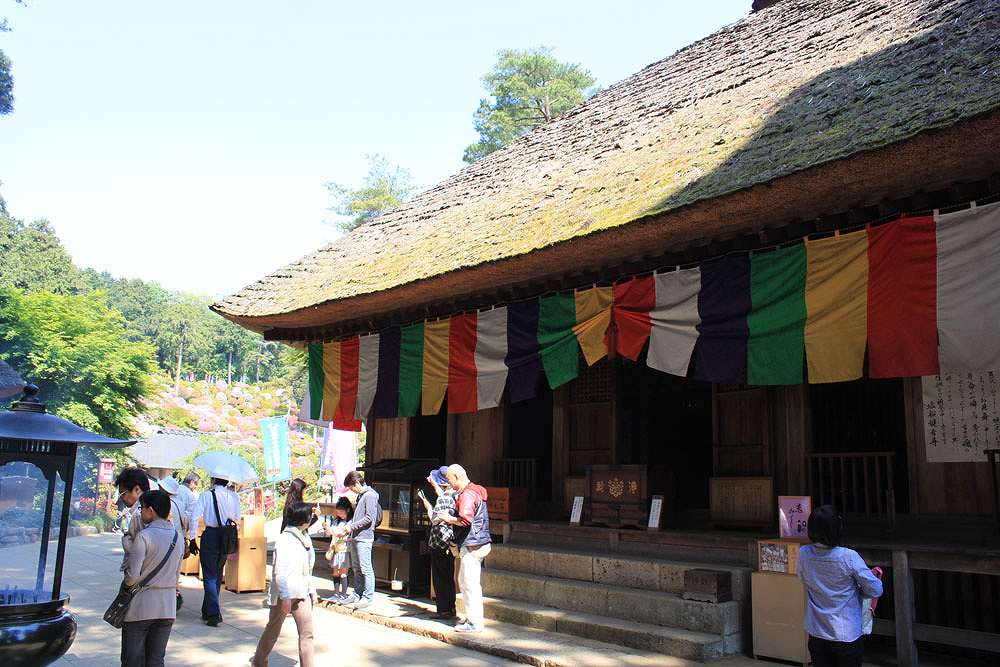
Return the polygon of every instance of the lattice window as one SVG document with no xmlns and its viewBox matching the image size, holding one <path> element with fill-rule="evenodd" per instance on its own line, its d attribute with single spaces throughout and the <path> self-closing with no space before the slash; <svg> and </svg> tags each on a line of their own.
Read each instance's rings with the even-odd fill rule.
<svg viewBox="0 0 1000 667">
<path fill-rule="evenodd" d="M 613 399 L 614 389 L 613 364 L 605 359 L 600 361 L 593 366 L 587 367 L 585 362 L 581 359 L 581 366 L 579 376 L 570 383 L 570 401 L 574 404 L 608 402 Z"/>
</svg>

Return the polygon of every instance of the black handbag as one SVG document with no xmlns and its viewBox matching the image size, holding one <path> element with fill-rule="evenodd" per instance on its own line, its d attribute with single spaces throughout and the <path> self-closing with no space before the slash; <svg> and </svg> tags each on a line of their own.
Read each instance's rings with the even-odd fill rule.
<svg viewBox="0 0 1000 667">
<path fill-rule="evenodd" d="M 105 612 L 103 617 L 106 622 L 116 628 L 122 628 L 130 605 L 134 598 L 160 571 L 169 559 L 176 545 L 178 533 L 175 531 L 170 547 L 165 555 L 156 567 L 138 583 L 132 586 L 126 586 L 123 580 L 118 594 Z"/>
<path fill-rule="evenodd" d="M 238 551 L 238 525 L 229 518 L 223 526 L 214 487 L 211 491 L 215 515 L 219 525 L 220 535 L 220 553 L 227 556 Z"/>
</svg>

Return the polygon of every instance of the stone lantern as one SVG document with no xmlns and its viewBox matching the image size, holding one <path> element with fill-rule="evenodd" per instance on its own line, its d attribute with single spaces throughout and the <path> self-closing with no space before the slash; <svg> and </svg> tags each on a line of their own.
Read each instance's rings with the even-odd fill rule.
<svg viewBox="0 0 1000 667">
<path fill-rule="evenodd" d="M 0 411 L 0 664 L 6 667 L 43 666 L 54 662 L 69 649 L 76 635 L 76 621 L 66 607 L 70 598 L 61 591 L 66 541 L 68 534 L 77 447 L 82 445 L 102 449 L 119 449 L 135 443 L 99 436 L 47 412 L 37 398 L 38 387 L 28 384 L 23 395 L 9 410 Z M 55 559 L 49 557 L 53 541 L 56 548 Z M 54 510 L 58 512 L 58 524 L 54 524 Z"/>
</svg>

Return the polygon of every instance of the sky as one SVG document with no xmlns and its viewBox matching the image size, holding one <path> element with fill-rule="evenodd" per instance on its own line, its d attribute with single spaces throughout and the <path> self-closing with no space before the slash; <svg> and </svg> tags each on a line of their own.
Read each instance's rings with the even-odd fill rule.
<svg viewBox="0 0 1000 667">
<path fill-rule="evenodd" d="M 410 171 L 421 190 L 462 169 L 462 150 L 477 139 L 472 115 L 484 93 L 481 80 L 503 48 L 553 47 L 557 58 L 583 65 L 605 87 L 746 15 L 752 0 L 704 0 L 700 2 L 552 0 L 474 3 L 443 0 L 371 2 L 227 0 L 161 2 L 56 0 L 0 1 L 0 18 L 7 17 L 14 31 L 0 34 L 0 47 L 13 63 L 15 112 L 0 118 L 0 192 L 15 218 L 48 218 L 77 264 L 212 297 L 223 296 L 324 245 L 338 235 L 324 182 L 358 185 L 367 170 L 366 154 L 380 154 Z"/>
</svg>

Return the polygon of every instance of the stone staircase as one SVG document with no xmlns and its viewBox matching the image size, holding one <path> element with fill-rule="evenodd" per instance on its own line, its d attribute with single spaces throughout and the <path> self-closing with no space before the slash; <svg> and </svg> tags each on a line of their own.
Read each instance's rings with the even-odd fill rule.
<svg viewBox="0 0 1000 667">
<path fill-rule="evenodd" d="M 732 573 L 733 602 L 711 603 L 682 599 L 684 572 L 689 569 L 707 567 L 703 564 L 598 552 L 585 552 L 538 545 L 495 544 L 482 575 L 486 617 L 495 620 L 703 662 L 740 652 L 743 647 L 743 628 L 749 629 L 748 612 L 749 568 L 721 565 L 708 566 Z"/>
</svg>

